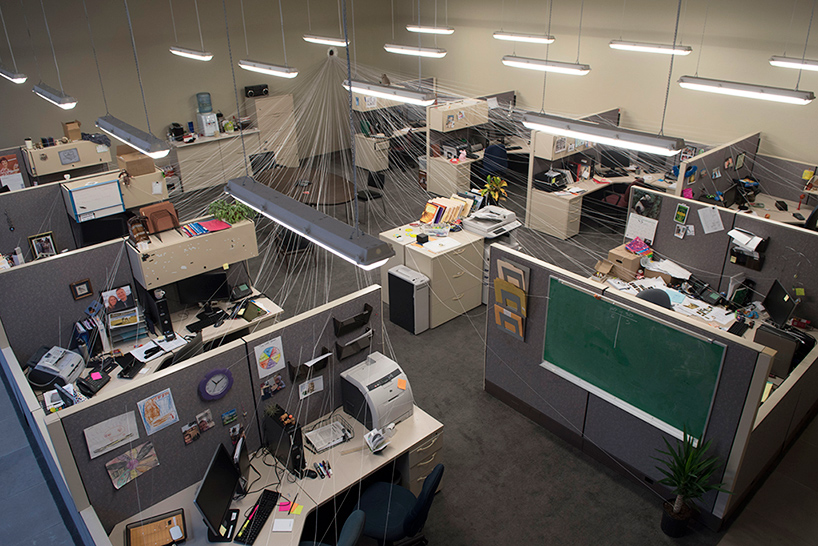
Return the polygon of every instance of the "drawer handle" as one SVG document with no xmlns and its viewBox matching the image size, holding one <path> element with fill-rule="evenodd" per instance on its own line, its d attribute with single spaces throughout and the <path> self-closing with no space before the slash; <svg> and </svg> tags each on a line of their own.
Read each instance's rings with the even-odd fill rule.
<svg viewBox="0 0 818 546">
<path fill-rule="evenodd" d="M 462 293 L 452 298 L 452 301 L 457 301 L 461 299 L 465 294 L 466 293 Z"/>
<path fill-rule="evenodd" d="M 465 273 L 465 271 L 462 271 L 461 269 L 461 271 L 453 275 L 452 278 L 458 278 L 464 275 Z"/>
<path fill-rule="evenodd" d="M 421 452 L 426 450 L 433 446 L 436 442 L 439 437 L 440 436 L 437 436 L 432 439 L 424 446 L 417 449 L 416 452 Z"/>
<path fill-rule="evenodd" d="M 425 461 L 419 463 L 415 466 L 424 466 L 430 464 L 436 457 L 438 452 L 434 452 L 431 457 Z"/>
<path fill-rule="evenodd" d="M 464 248 L 457 250 L 453 251 L 453 254 L 458 255 L 459 255 L 465 252 L 466 250 L 466 248 Z"/>
</svg>

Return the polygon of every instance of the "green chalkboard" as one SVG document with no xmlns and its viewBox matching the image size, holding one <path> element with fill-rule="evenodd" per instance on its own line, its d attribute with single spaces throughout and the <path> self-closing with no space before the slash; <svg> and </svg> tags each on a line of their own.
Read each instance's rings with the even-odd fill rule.
<svg viewBox="0 0 818 546">
<path fill-rule="evenodd" d="M 571 380 L 578 379 L 596 388 L 591 390 L 610 402 L 669 432 L 668 427 L 680 432 L 685 426 L 690 435 L 700 439 L 704 432 L 718 380 L 725 351 L 724 346 L 678 329 L 580 290 L 551 277 L 548 302 L 544 357 L 544 366 Z"/>
</svg>

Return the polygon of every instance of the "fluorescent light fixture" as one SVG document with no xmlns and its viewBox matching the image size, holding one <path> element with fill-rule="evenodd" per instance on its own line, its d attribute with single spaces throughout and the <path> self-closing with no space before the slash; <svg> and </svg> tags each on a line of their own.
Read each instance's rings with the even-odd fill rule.
<svg viewBox="0 0 818 546">
<path fill-rule="evenodd" d="M 0 75 L 1 75 L 10 81 L 16 84 L 21 84 L 25 82 L 27 78 L 26 74 L 18 73 L 14 72 L 0 65 Z"/>
<path fill-rule="evenodd" d="M 523 118 L 523 125 L 530 129 L 561 136 L 584 140 L 616 147 L 640 151 L 665 156 L 672 156 L 678 153 L 684 148 L 685 144 L 683 139 L 662 136 L 616 127 L 600 125 L 595 123 L 545 114 L 538 114 L 526 113 Z"/>
<path fill-rule="evenodd" d="M 450 35 L 454 33 L 454 28 L 450 27 L 424 26 L 418 25 L 406 25 L 406 30 L 410 32 L 428 34 L 446 35 Z"/>
<path fill-rule="evenodd" d="M 814 60 L 795 58 L 780 56 L 772 56 L 769 62 L 773 66 L 803 70 L 818 71 L 818 61 Z"/>
<path fill-rule="evenodd" d="M 153 135 L 130 125 L 108 114 L 96 119 L 96 126 L 105 133 L 149 156 L 154 159 L 159 159 L 168 155 L 170 151 L 170 147 L 169 143 L 156 137 Z"/>
<path fill-rule="evenodd" d="M 68 110 L 73 108 L 77 105 L 77 100 L 61 91 L 55 89 L 41 82 L 33 87 L 33 92 L 42 98 L 63 109 Z"/>
<path fill-rule="evenodd" d="M 384 48 L 387 52 L 399 54 L 435 58 L 442 58 L 446 55 L 447 51 L 441 48 L 432 48 L 413 46 L 409 46 L 393 44 L 385 44 Z"/>
<path fill-rule="evenodd" d="M 395 253 L 391 245 L 285 195 L 246 176 L 229 180 L 224 191 L 246 205 L 300 236 L 305 238 L 351 263 L 365 270 L 372 270 L 385 264 Z"/>
<path fill-rule="evenodd" d="M 678 81 L 681 87 L 689 89 L 727 95 L 758 99 L 791 104 L 806 105 L 816 98 L 813 92 L 757 85 L 687 76 L 682 76 Z"/>
<path fill-rule="evenodd" d="M 185 48 L 177 46 L 171 46 L 169 51 L 175 55 L 196 60 L 203 61 L 209 61 L 213 58 L 213 54 L 209 52 Z"/>
<path fill-rule="evenodd" d="M 498 40 L 519 42 L 543 44 L 550 44 L 554 42 L 555 38 L 549 35 L 514 33 L 510 32 L 498 31 L 499 32 L 494 32 L 493 37 Z"/>
<path fill-rule="evenodd" d="M 246 70 L 274 76 L 286 78 L 294 78 L 298 75 L 298 71 L 294 67 L 290 67 L 243 59 L 239 61 L 237 65 Z"/>
<path fill-rule="evenodd" d="M 609 44 L 610 48 L 620 50 L 652 53 L 672 55 L 689 55 L 693 49 L 689 46 L 678 45 L 674 46 L 670 44 L 651 43 L 616 40 L 612 40 Z"/>
<path fill-rule="evenodd" d="M 348 42 L 342 38 L 329 37 L 314 35 L 303 35 L 303 39 L 308 42 L 319 44 L 332 46 L 339 47 L 347 47 Z"/>
<path fill-rule="evenodd" d="M 502 59 L 503 64 L 507 66 L 532 70 L 536 70 L 548 72 L 553 72 L 572 75 L 584 75 L 591 71 L 590 65 L 575 63 L 570 63 L 506 55 Z"/>
<path fill-rule="evenodd" d="M 351 88 L 352 92 L 405 103 L 422 106 L 427 106 L 432 105 L 435 101 L 435 97 L 430 93 L 419 92 L 397 87 L 361 81 L 352 80 Z M 349 80 L 345 80 L 342 85 L 345 89 L 350 90 Z"/>
</svg>

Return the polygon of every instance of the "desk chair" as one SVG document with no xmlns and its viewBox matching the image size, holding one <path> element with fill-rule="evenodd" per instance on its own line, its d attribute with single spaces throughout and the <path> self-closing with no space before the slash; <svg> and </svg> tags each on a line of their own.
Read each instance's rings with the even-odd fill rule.
<svg viewBox="0 0 818 546">
<path fill-rule="evenodd" d="M 164 358 L 155 371 L 158 372 L 192 357 L 203 353 L 204 351 L 203 336 L 201 330 L 192 339 L 176 352 L 166 356 Z"/>
<path fill-rule="evenodd" d="M 655 304 L 668 309 L 672 309 L 671 301 L 669 295 L 664 290 L 657 288 L 650 288 L 640 292 L 635 296 L 638 298 Z"/>
<path fill-rule="evenodd" d="M 818 206 L 815 207 L 805 222 L 803 228 L 814 231 L 818 231 Z"/>
<path fill-rule="evenodd" d="M 289 269 L 290 265 L 290 258 L 301 255 L 313 254 L 312 255 L 317 266 L 317 254 L 314 250 L 314 246 L 312 242 L 305 238 L 298 235 L 286 228 L 280 228 L 275 235 L 275 239 L 279 254 L 283 257 L 285 264 L 285 268 Z"/>
<path fill-rule="evenodd" d="M 360 538 L 362 534 L 366 517 L 364 511 L 360 510 L 355 510 L 350 515 L 345 522 L 338 537 L 337 546 L 355 546 Z M 298 546 L 329 546 L 323 542 L 308 541 L 301 541 Z"/>
<path fill-rule="evenodd" d="M 410 491 L 400 486 L 385 482 L 375 483 L 366 489 L 359 500 L 359 508 L 367 514 L 363 534 L 377 540 L 381 546 L 392 546 L 396 541 L 408 538 L 413 539 L 401 546 L 418 545 L 427 545 L 428 541 L 420 533 L 425 523 L 435 494 L 441 481 L 444 468 L 443 464 L 437 464 L 424 481 L 420 495 L 416 498 Z"/>
</svg>

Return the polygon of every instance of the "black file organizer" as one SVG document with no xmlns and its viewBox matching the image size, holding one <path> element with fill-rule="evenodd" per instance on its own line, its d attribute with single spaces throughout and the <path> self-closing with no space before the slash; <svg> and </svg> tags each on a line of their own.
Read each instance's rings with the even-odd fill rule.
<svg viewBox="0 0 818 546">
<path fill-rule="evenodd" d="M 754 252 L 747 251 L 733 244 L 730 249 L 730 262 L 753 270 L 760 271 L 763 267 L 765 259 L 764 253 L 769 242 L 769 236 L 759 243 Z"/>
<path fill-rule="evenodd" d="M 332 352 L 327 347 L 322 347 L 320 355 L 315 359 L 325 357 L 322 361 L 316 363 L 312 366 L 307 366 L 304 364 L 293 365 L 288 361 L 289 376 L 292 383 L 306 381 L 312 369 L 312 377 L 314 377 L 327 366 L 331 359 Z"/>
<path fill-rule="evenodd" d="M 371 305 L 365 304 L 362 312 L 352 317 L 343 320 L 339 320 L 333 317 L 334 331 L 336 337 L 341 337 L 354 331 L 368 323 L 372 313 L 373 309 Z"/>
<path fill-rule="evenodd" d="M 335 346 L 337 359 L 340 361 L 355 355 L 370 347 L 374 332 L 369 328 L 367 328 L 365 333 L 344 345 L 341 344 L 336 341 Z"/>
</svg>

